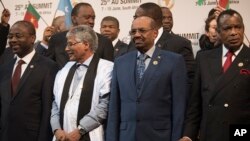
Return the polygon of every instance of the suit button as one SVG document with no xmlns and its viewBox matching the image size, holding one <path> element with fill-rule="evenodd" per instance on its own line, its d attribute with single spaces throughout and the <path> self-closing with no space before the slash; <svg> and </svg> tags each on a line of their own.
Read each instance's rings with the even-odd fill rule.
<svg viewBox="0 0 250 141">
<path fill-rule="evenodd" d="M 158 44 L 158 47 L 161 48 L 163 46 L 160 44 Z"/>
<path fill-rule="evenodd" d="M 226 103 L 224 105 L 225 108 L 229 107 L 229 105 L 230 104 Z"/>
</svg>

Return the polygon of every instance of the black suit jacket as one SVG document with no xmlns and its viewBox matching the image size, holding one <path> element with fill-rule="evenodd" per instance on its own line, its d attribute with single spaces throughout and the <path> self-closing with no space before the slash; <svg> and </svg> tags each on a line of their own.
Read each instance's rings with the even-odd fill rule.
<svg viewBox="0 0 250 141">
<path fill-rule="evenodd" d="M 34 44 L 34 48 L 37 53 L 41 55 L 46 56 L 47 54 L 48 49 L 45 48 L 41 43 L 41 41 L 39 41 Z"/>
<path fill-rule="evenodd" d="M 180 36 L 174 34 L 170 34 L 170 33 L 164 31 L 163 33 L 155 45 L 164 50 L 166 50 L 171 51 L 182 55 L 184 58 L 187 69 L 188 76 L 189 80 L 188 82 L 191 86 L 194 75 L 194 62 L 195 64 L 194 57 L 191 42 L 188 40 Z"/>
<path fill-rule="evenodd" d="M 49 46 L 47 54 L 48 58 L 49 57 L 57 62 L 60 68 L 61 68 L 67 63 L 69 59 L 68 55 L 65 51 L 65 49 L 67 44 L 67 40 L 66 35 L 68 31 L 63 31 L 65 32 L 56 33 L 58 34 L 53 35 L 49 41 Z M 96 51 L 96 52 L 99 56 L 101 58 L 108 60 L 113 61 L 114 58 L 113 53 L 114 51 L 112 43 L 109 39 L 100 34 L 96 33 L 98 37 L 98 47 Z"/>
<path fill-rule="evenodd" d="M 7 47 L 4 52 L 0 57 L 0 65 L 2 65 L 2 64 L 10 62 L 12 59 L 13 61 L 14 55 L 11 47 Z"/>
<path fill-rule="evenodd" d="M 192 90 L 192 93 L 187 113 L 186 123 L 184 132 L 184 136 L 188 136 L 194 141 L 200 131 L 200 141 L 229 141 L 229 126 L 232 124 L 250 124 L 250 55 L 250 49 L 245 46 L 243 48 L 236 57 L 232 64 L 227 71 L 223 74 L 222 63 L 222 47 L 214 49 L 208 51 L 200 52 L 197 56 L 197 68 Z"/>
<path fill-rule="evenodd" d="M 119 40 L 118 41 L 114 47 L 114 58 L 116 58 L 128 52 L 128 45 L 125 43 Z"/>
<path fill-rule="evenodd" d="M 53 85 L 55 76 L 58 69 L 56 63 L 52 61 L 48 58 L 35 54 L 22 76 L 18 86 L 16 95 L 13 98 L 11 95 L 11 80 L 14 64 L 17 59 L 13 59 L 10 62 L 0 66 L 0 75 L 1 73 L 0 82 L 1 122 L 0 141 L 47 141 L 52 140 L 52 131 L 49 123 L 52 104 L 53 94 Z"/>
<path fill-rule="evenodd" d="M 9 25 L 6 27 L 1 24 L 0 25 L 0 57 L 2 55 L 6 47 L 7 42 L 7 38 L 9 31 L 10 26 Z"/>
</svg>

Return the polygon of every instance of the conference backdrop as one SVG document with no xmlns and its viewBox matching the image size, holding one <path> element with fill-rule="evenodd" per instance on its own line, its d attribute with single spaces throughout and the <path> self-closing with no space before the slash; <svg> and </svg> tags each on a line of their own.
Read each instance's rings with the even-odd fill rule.
<svg viewBox="0 0 250 141">
<path fill-rule="evenodd" d="M 29 4 L 30 3 L 38 13 L 40 17 L 38 17 L 37 36 L 37 40 L 41 40 L 45 27 L 51 24 L 54 17 L 70 13 L 70 6 L 62 4 L 66 1 L 71 1 L 72 8 L 77 2 L 85 2 L 90 3 L 93 7 L 95 11 L 96 17 L 94 30 L 99 33 L 100 29 L 100 23 L 103 17 L 108 16 L 114 16 L 119 20 L 120 24 L 120 30 L 119 39 L 124 40 L 125 42 L 129 40 L 129 32 L 133 18 L 134 13 L 136 9 L 140 4 L 148 2 L 153 2 L 158 4 L 161 6 L 169 7 L 173 13 L 173 17 L 174 23 L 173 32 L 188 39 L 192 41 L 194 53 L 196 53 L 199 48 L 198 40 L 200 36 L 204 31 L 205 20 L 210 9 L 214 8 L 219 0 L 28 0 L 2 0 L 5 7 L 11 11 L 10 26 L 17 20 L 23 20 Z M 249 30 L 250 22 L 250 8 L 249 10 L 250 0 L 229 0 L 229 7 L 236 10 L 241 13 L 244 19 L 245 27 L 245 34 L 246 36 L 244 41 L 248 46 L 249 44 L 246 37 L 250 38 L 250 28 Z M 0 11 L 2 11 L 4 7 L 0 6 Z"/>
</svg>

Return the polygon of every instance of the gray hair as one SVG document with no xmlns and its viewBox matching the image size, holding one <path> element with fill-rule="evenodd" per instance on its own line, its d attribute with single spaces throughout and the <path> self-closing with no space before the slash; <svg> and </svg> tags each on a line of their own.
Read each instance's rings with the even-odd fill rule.
<svg viewBox="0 0 250 141">
<path fill-rule="evenodd" d="M 79 25 L 77 26 L 76 26 L 71 29 L 70 29 L 66 35 L 67 39 L 70 36 L 74 36 L 76 41 L 79 42 L 85 42 L 89 43 L 90 47 L 90 49 L 94 52 L 95 52 L 98 46 L 98 38 L 96 34 L 92 28 L 86 25 Z"/>
</svg>

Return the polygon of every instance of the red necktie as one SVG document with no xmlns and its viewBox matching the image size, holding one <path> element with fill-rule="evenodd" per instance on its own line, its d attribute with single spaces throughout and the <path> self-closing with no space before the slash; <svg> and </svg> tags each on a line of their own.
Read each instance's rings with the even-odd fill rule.
<svg viewBox="0 0 250 141">
<path fill-rule="evenodd" d="M 16 89 L 19 83 L 22 70 L 21 69 L 22 64 L 26 63 L 22 60 L 20 60 L 19 59 L 18 64 L 15 69 L 12 79 L 12 95 L 13 97 L 16 93 Z"/>
<path fill-rule="evenodd" d="M 232 56 L 234 55 L 233 52 L 229 51 L 228 51 L 226 55 L 227 57 L 223 67 L 223 71 L 226 72 L 228 68 L 229 68 L 232 63 Z"/>
</svg>

